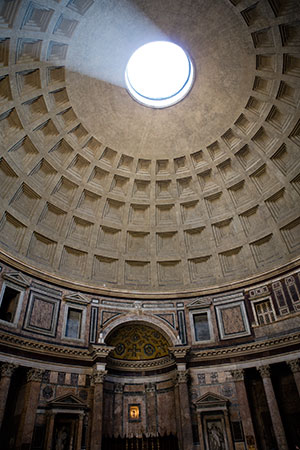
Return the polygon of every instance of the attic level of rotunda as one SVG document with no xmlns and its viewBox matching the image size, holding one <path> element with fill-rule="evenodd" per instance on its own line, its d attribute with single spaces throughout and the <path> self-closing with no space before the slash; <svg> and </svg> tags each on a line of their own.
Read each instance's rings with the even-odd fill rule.
<svg viewBox="0 0 300 450">
<path fill-rule="evenodd" d="M 300 448 L 299 350 L 300 286 L 299 258 L 300 242 L 300 11 L 299 0 L 96 0 L 0 0 L 0 441 L 5 450 L 286 450 Z M 176 84 L 174 67 L 167 81 L 168 93 L 145 90 L 128 62 L 142 47 L 159 42 L 180 50 L 187 70 Z M 159 71 L 166 61 L 153 52 L 159 63 L 158 73 L 149 75 L 154 63 L 146 65 L 147 81 L 160 80 L 167 70 Z"/>
</svg>

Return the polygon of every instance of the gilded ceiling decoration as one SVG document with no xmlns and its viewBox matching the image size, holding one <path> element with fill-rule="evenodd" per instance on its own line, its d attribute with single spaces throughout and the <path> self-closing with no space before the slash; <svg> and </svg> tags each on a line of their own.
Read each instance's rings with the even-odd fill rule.
<svg viewBox="0 0 300 450">
<path fill-rule="evenodd" d="M 246 279 L 258 277 L 296 263 L 299 257 L 300 213 L 300 108 L 300 6 L 298 0 L 252 0 L 221 0 L 217 2 L 174 0 L 95 1 L 91 0 L 5 1 L 0 6 L 0 252 L 7 262 L 41 277 L 93 291 L 151 295 L 180 292 L 197 292 L 222 286 L 238 286 Z M 188 96 L 178 104 L 160 111 L 144 107 L 133 100 L 124 88 L 124 71 L 131 53 L 146 41 L 169 38 L 188 52 L 195 68 L 195 82 Z"/>
<path fill-rule="evenodd" d="M 169 345 L 165 337 L 159 332 L 157 330 L 145 325 L 140 325 L 136 325 L 126 326 L 122 328 L 118 328 L 107 340 L 108 345 L 114 346 L 115 348 L 110 355 L 114 358 L 118 359 L 135 361 L 138 360 L 148 360 L 163 357 L 168 355 L 168 349 Z"/>
</svg>

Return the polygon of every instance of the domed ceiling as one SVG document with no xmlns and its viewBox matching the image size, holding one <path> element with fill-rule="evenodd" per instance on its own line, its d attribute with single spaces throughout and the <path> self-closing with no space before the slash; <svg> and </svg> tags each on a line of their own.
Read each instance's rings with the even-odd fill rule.
<svg viewBox="0 0 300 450">
<path fill-rule="evenodd" d="M 47 279 L 93 291 L 143 295 L 186 293 L 228 286 L 259 277 L 296 263 L 299 253 L 300 210 L 299 206 L 300 184 L 300 6 L 298 0 L 220 0 L 216 2 L 176 0 L 121 0 L 69 0 L 29 1 L 0 1 L 0 188 L 1 202 L 0 241 L 2 258 L 17 267 Z M 155 110 L 136 103 L 125 90 L 124 72 L 128 59 L 136 48 L 153 40 L 170 40 L 185 49 L 192 59 L 196 74 L 193 88 L 184 100 L 170 108 Z"/>
</svg>

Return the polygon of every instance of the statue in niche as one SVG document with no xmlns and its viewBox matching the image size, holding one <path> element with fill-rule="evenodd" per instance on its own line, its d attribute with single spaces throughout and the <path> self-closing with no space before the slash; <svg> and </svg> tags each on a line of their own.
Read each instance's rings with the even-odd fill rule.
<svg viewBox="0 0 300 450">
<path fill-rule="evenodd" d="M 55 446 L 55 450 L 67 450 L 68 446 L 68 431 L 66 426 L 62 426 L 57 432 Z"/>
<path fill-rule="evenodd" d="M 208 434 L 209 446 L 210 450 L 225 450 L 225 446 L 224 437 L 223 433 L 217 422 L 213 422 L 212 424 L 208 425 Z"/>
</svg>

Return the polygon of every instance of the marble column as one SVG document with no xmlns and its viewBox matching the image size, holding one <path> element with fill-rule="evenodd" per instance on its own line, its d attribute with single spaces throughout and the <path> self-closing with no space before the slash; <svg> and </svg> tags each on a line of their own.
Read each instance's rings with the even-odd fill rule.
<svg viewBox="0 0 300 450">
<path fill-rule="evenodd" d="M 300 398 L 300 360 L 298 359 L 294 359 L 296 360 L 287 361 L 287 363 L 291 370 L 293 374 L 296 385 L 298 390 L 299 396 Z"/>
<path fill-rule="evenodd" d="M 256 449 L 257 446 L 251 414 L 245 385 L 244 380 L 244 369 L 231 370 L 231 374 L 234 380 L 235 384 L 236 391 L 239 404 L 239 409 L 242 421 L 244 434 L 247 442 L 254 442 Z"/>
<path fill-rule="evenodd" d="M 102 436 L 103 404 L 103 387 L 105 376 L 108 371 L 102 370 L 96 370 L 93 375 L 92 379 L 93 387 L 94 385 L 93 402 L 92 424 L 91 429 L 91 449 L 96 450 L 101 450 L 102 442 Z"/>
<path fill-rule="evenodd" d="M 123 420 L 123 395 L 124 387 L 121 383 L 117 383 L 114 387 L 114 407 L 113 428 L 113 433 L 114 437 L 122 436 L 123 434 L 122 424 Z"/>
<path fill-rule="evenodd" d="M 188 377 L 189 375 L 187 370 L 178 370 L 177 375 L 178 389 L 179 393 L 180 407 L 181 420 L 182 440 L 184 450 L 193 450 L 193 438 L 191 420 L 190 406 L 188 388 Z"/>
<path fill-rule="evenodd" d="M 40 369 L 30 369 L 27 373 L 27 383 L 25 387 L 24 403 L 17 435 L 16 446 L 17 449 L 22 447 L 22 446 L 30 448 L 30 446 L 32 439 L 36 417 L 36 413 L 39 401 L 40 389 L 42 379 L 44 371 Z"/>
<path fill-rule="evenodd" d="M 45 450 L 51 450 L 52 448 L 53 433 L 54 427 L 55 417 L 55 413 L 51 412 L 47 414 L 47 419 L 46 438 L 46 443 Z"/>
<path fill-rule="evenodd" d="M 157 435 L 156 414 L 156 387 L 154 383 L 149 383 L 145 385 L 146 399 L 147 421 L 147 433 L 148 433 L 152 436 L 153 436 Z"/>
<path fill-rule="evenodd" d="M 265 392 L 271 418 L 273 426 L 274 432 L 278 447 L 281 450 L 288 450 L 288 447 L 286 439 L 285 433 L 280 414 L 272 383 L 271 376 L 270 365 L 266 365 L 257 368 L 262 378 Z"/>
<path fill-rule="evenodd" d="M 1 377 L 0 382 L 0 430 L 1 428 L 3 419 L 7 400 L 8 393 L 11 381 L 11 378 L 14 371 L 18 366 L 14 364 L 10 363 L 4 363 L 1 365 L 0 372 Z"/>
</svg>

